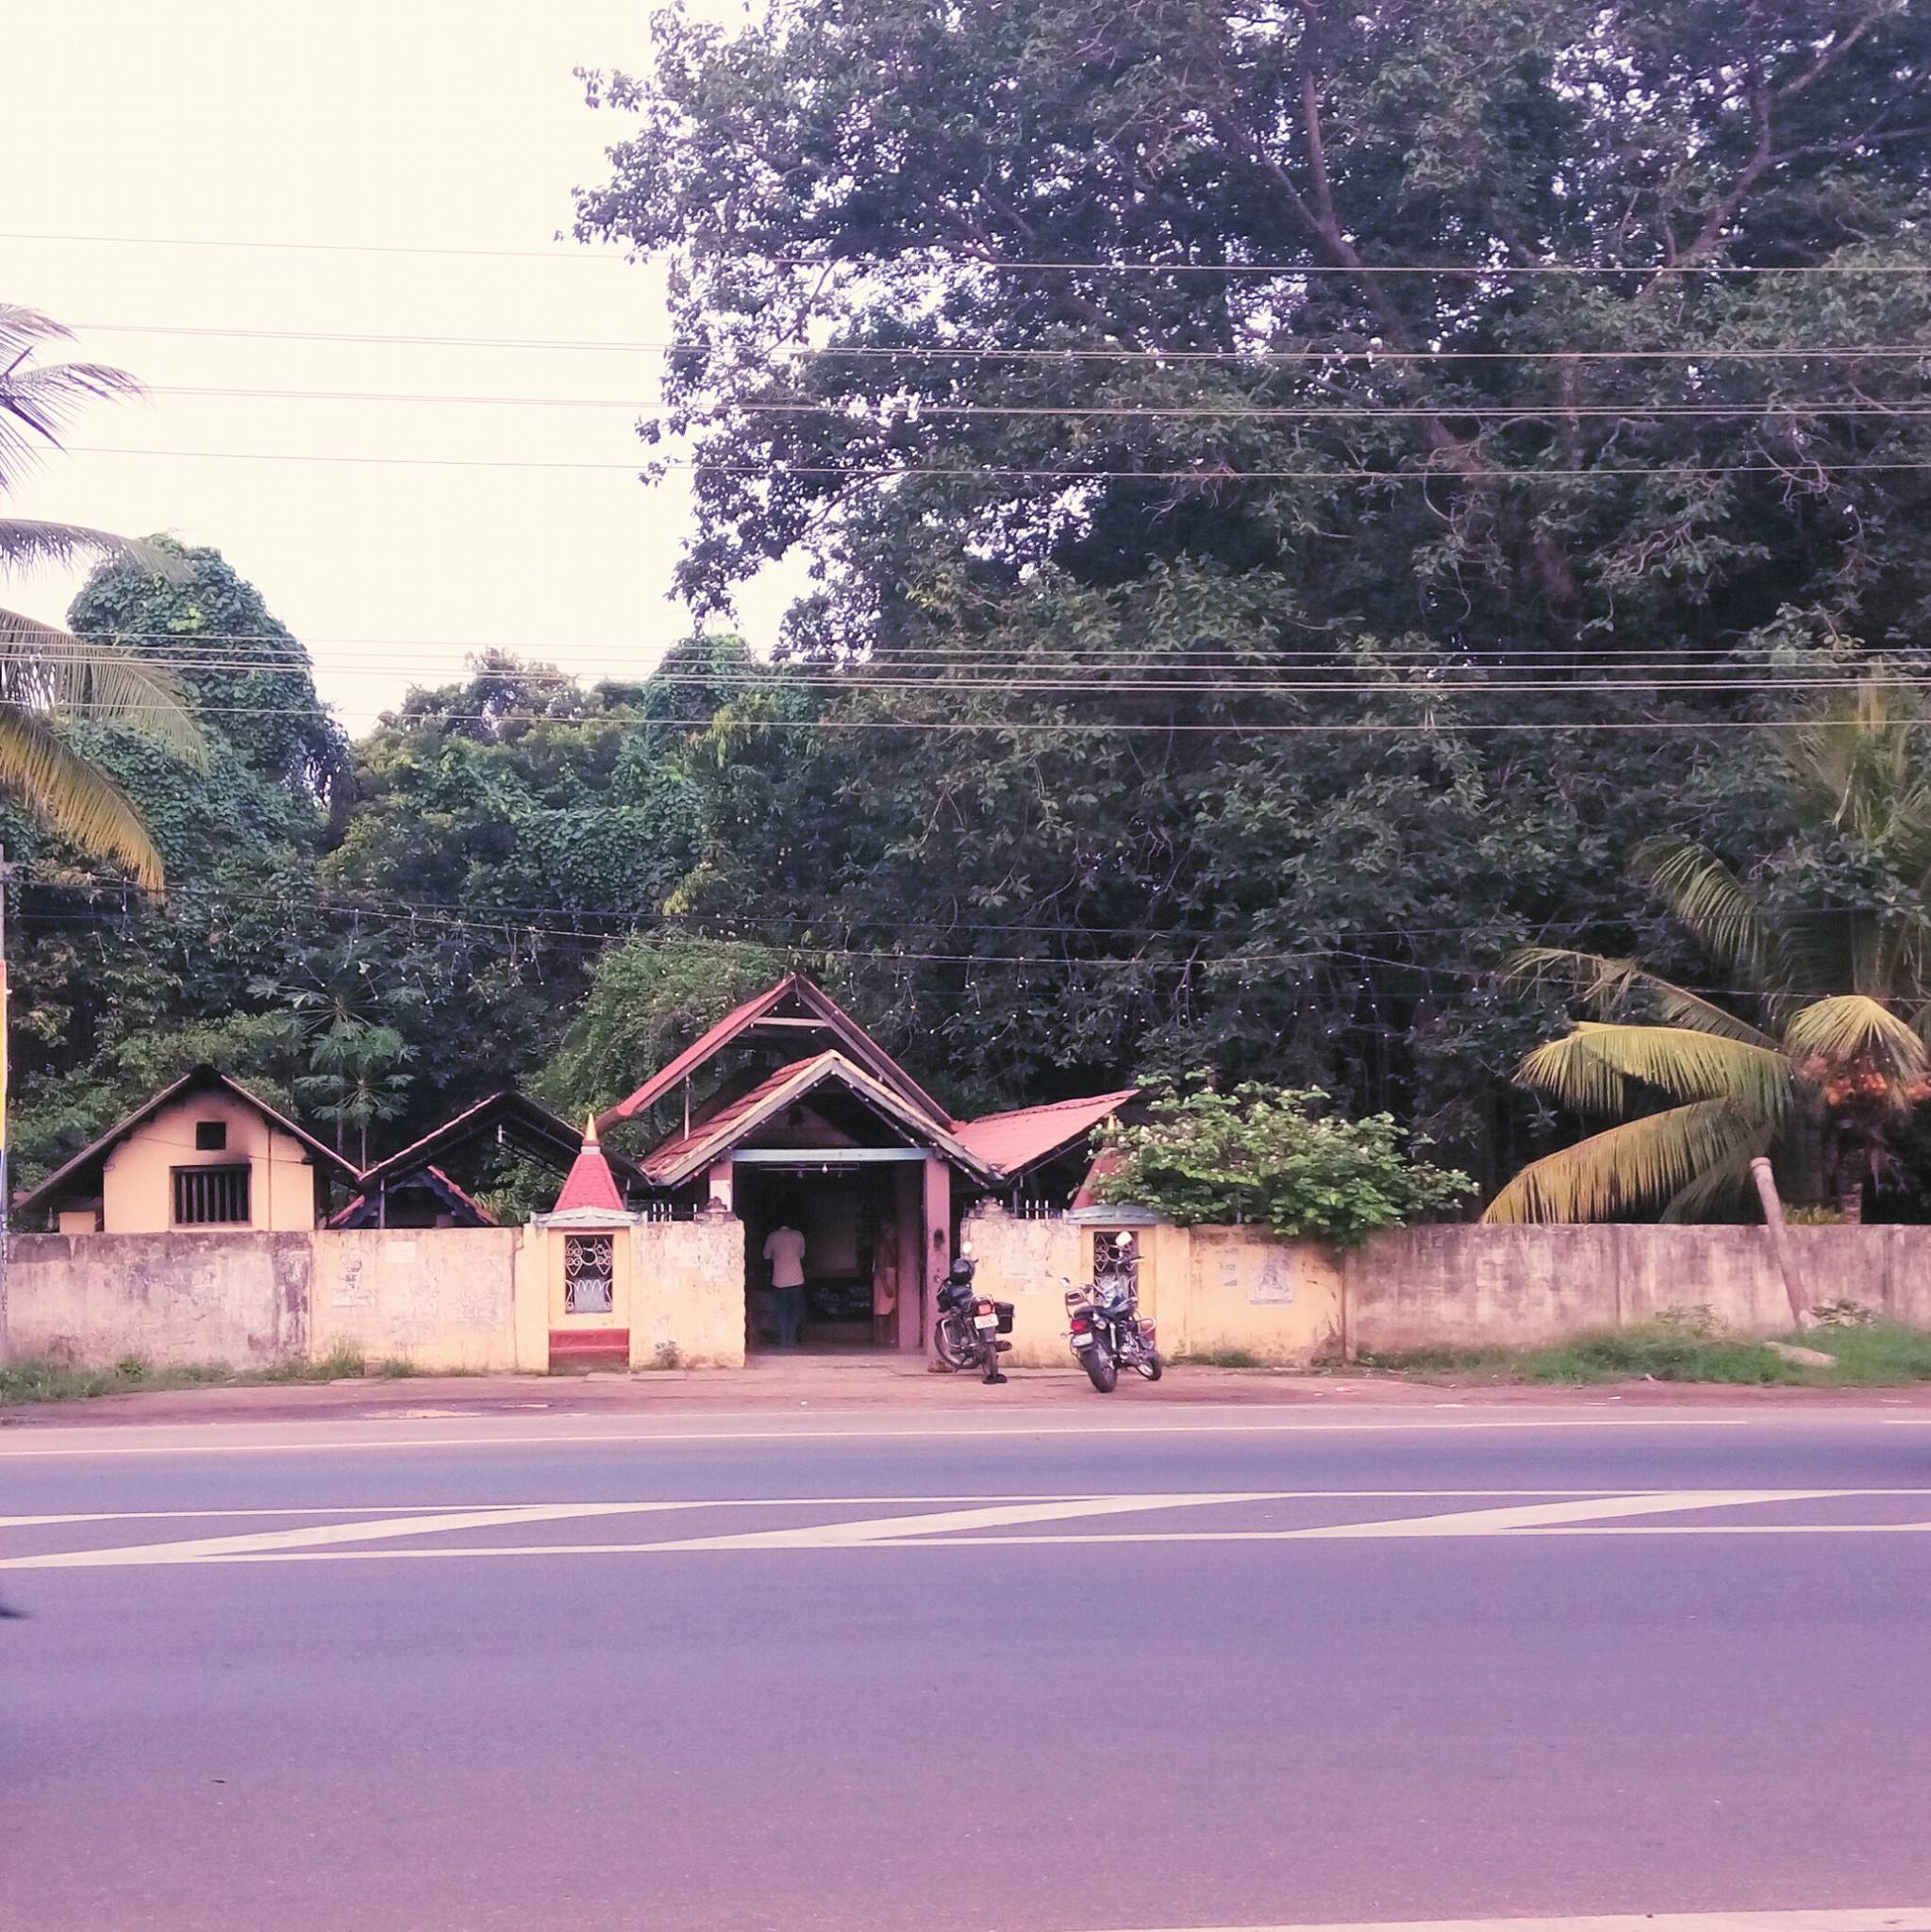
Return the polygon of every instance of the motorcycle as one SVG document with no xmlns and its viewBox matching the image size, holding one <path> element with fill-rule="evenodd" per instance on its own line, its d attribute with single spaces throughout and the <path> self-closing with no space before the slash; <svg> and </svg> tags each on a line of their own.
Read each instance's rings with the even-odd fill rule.
<svg viewBox="0 0 1931 1932">
<path fill-rule="evenodd" d="M 951 1370 L 982 1369 L 985 1384 L 1001 1384 L 1007 1379 L 1000 1369 L 999 1357 L 1013 1345 L 1004 1339 L 1013 1328 L 1014 1305 L 979 1294 L 974 1288 L 975 1264 L 969 1248 L 963 1248 L 952 1263 L 937 1295 L 938 1317 L 933 1338 L 935 1354 Z"/>
<path fill-rule="evenodd" d="M 1070 1345 L 1098 1392 L 1112 1392 L 1122 1366 L 1130 1368 L 1151 1382 L 1159 1380 L 1166 1365 L 1157 1347 L 1156 1323 L 1139 1315 L 1137 1257 L 1128 1236 L 1121 1236 L 1102 1257 L 1092 1284 L 1066 1289 Z"/>
</svg>

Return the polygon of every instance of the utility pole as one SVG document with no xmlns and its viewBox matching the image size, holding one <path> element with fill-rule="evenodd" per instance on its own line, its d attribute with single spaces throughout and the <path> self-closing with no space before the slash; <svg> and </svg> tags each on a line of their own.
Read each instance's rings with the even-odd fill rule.
<svg viewBox="0 0 1931 1932">
<path fill-rule="evenodd" d="M 0 845 L 0 1360 L 6 1359 L 8 1347 L 8 1245 L 10 1231 L 10 1177 L 8 1170 L 9 1132 L 8 1053 L 9 1017 L 6 953 L 6 894 L 10 876 L 4 845 Z"/>
</svg>

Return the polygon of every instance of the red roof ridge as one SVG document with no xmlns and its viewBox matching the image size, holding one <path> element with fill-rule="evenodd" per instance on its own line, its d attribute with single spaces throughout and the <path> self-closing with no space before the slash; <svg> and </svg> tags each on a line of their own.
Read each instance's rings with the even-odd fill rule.
<svg viewBox="0 0 1931 1932">
<path fill-rule="evenodd" d="M 1137 1086 L 1100 1095 L 1075 1097 L 997 1111 L 954 1122 L 955 1128 L 1014 1120 L 1063 1110 L 1083 1109 L 1107 1102 L 1122 1104 L 1138 1096 L 1140 1091 Z"/>
</svg>

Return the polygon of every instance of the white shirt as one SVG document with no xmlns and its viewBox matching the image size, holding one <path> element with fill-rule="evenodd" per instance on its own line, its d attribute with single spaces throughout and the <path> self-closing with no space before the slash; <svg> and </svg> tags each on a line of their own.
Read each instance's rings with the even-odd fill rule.
<svg viewBox="0 0 1931 1932">
<path fill-rule="evenodd" d="M 763 1248 L 764 1257 L 773 1264 L 772 1279 L 774 1288 L 788 1288 L 803 1286 L 805 1279 L 803 1265 L 806 1249 L 805 1236 L 790 1226 L 780 1226 L 768 1237 Z"/>
</svg>

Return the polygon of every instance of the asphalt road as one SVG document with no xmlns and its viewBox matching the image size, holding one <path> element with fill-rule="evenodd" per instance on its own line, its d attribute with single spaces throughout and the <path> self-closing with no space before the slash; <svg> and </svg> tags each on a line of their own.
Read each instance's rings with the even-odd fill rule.
<svg viewBox="0 0 1931 1932">
<path fill-rule="evenodd" d="M 1343 1424 L 1254 1410 L 1131 1410 L 1125 1402 L 982 1429 L 974 1418 L 693 1421 L 673 1431 L 559 1421 L 26 1433 L 0 1437 L 0 1591 L 28 1617 L 0 1625 L 0 1926 L 87 1932 L 441 1932 L 556 1926 L 1044 1932 L 1579 1914 L 1901 1907 L 1931 1902 L 1931 1425 L 1920 1414 L 1351 1413 Z"/>
</svg>

